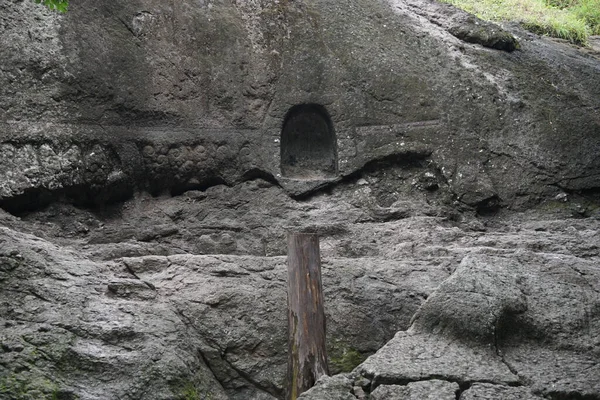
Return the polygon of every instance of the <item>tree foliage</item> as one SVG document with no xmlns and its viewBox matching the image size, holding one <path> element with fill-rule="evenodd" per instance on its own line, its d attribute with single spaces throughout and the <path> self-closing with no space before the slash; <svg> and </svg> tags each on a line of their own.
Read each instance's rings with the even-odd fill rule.
<svg viewBox="0 0 600 400">
<path fill-rule="evenodd" d="M 68 0 L 34 0 L 37 4 L 42 4 L 53 10 L 56 10 L 63 13 L 67 11 L 68 5 L 69 4 Z"/>
</svg>

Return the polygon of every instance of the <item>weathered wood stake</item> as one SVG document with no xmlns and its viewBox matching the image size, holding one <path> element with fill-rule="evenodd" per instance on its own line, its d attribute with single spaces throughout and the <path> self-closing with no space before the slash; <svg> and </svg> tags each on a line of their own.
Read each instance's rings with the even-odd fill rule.
<svg viewBox="0 0 600 400">
<path fill-rule="evenodd" d="M 316 234 L 296 233 L 288 233 L 288 367 L 286 400 L 295 400 L 299 395 L 313 386 L 318 378 L 329 373 L 328 369 L 326 349 L 326 324 L 324 311 L 319 243 L 319 239 Z"/>
</svg>

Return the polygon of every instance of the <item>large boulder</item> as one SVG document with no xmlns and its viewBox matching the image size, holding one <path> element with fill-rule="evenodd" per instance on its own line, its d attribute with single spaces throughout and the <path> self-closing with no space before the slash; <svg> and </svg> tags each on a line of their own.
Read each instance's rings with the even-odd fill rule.
<svg viewBox="0 0 600 400">
<path fill-rule="evenodd" d="M 366 388 L 372 392 L 373 399 L 383 392 L 397 393 L 389 398 L 410 399 L 411 386 L 416 383 L 440 380 L 457 384 L 457 399 L 487 399 L 594 398 L 600 394 L 599 375 L 600 318 L 599 274 L 596 255 L 592 260 L 565 254 L 551 254 L 521 250 L 507 255 L 492 255 L 480 249 L 465 257 L 453 274 L 440 285 L 415 314 L 410 329 L 400 332 L 381 349 L 358 367 L 355 373 L 369 380 Z M 448 389 L 437 387 L 430 390 L 432 398 L 445 398 Z M 305 399 L 321 399 L 315 387 L 316 396 L 307 391 Z M 356 389 L 351 380 L 340 391 Z"/>
</svg>

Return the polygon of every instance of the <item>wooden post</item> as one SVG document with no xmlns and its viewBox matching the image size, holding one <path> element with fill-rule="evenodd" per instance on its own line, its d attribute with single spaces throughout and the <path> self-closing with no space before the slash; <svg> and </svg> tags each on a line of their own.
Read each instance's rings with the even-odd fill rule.
<svg viewBox="0 0 600 400">
<path fill-rule="evenodd" d="M 326 328 L 323 300 L 319 243 L 319 239 L 316 234 L 294 233 L 288 233 L 288 367 L 286 400 L 296 400 L 299 395 L 312 387 L 321 376 L 329 374 L 325 344 Z"/>
</svg>

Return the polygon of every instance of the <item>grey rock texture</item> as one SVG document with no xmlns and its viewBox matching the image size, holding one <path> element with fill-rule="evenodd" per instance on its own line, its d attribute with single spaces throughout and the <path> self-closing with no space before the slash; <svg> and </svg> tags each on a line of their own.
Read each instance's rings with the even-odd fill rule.
<svg viewBox="0 0 600 400">
<path fill-rule="evenodd" d="M 316 382 L 314 387 L 310 390 L 310 394 L 306 393 L 299 396 L 299 399 L 310 398 L 316 398 L 336 400 L 356 400 L 355 396 L 349 388 L 351 388 L 352 380 L 348 377 L 340 374 L 332 377 L 326 376 L 322 377 Z"/>
<path fill-rule="evenodd" d="M 371 357 L 360 366 L 360 372 L 373 380 L 375 385 L 418 381 L 444 377 L 451 382 L 495 382 L 509 385 L 518 383 L 518 379 L 502 361 L 489 346 L 476 347 L 471 343 L 454 342 L 437 336 L 417 335 L 405 332 L 400 332 L 375 355 Z"/>
<path fill-rule="evenodd" d="M 598 53 L 531 35 L 517 27 L 485 24 L 452 7 L 427 0 L 275 1 L 145 1 L 71 2 L 70 12 L 59 16 L 28 0 L 1 0 L 0 9 L 0 400 L 281 399 L 284 393 L 286 353 L 285 235 L 290 231 L 313 231 L 320 235 L 330 364 L 334 377 L 324 377 L 303 399 L 451 398 L 470 399 L 600 399 L 600 198 L 600 89 Z M 321 110 L 336 138 L 311 171 L 326 173 L 286 176 L 311 160 L 294 160 L 298 149 L 282 147 L 282 131 L 295 105 Z"/>
<path fill-rule="evenodd" d="M 0 297 L 2 322 L 0 366 L 8 396 L 23 392 L 22 399 L 49 396 L 54 392 L 83 399 L 114 398 L 179 398 L 186 393 L 236 399 L 266 399 L 282 397 L 286 358 L 285 232 L 290 229 L 320 232 L 330 361 L 334 373 L 350 371 L 374 352 L 350 377 L 340 376 L 310 398 L 342 398 L 386 391 L 385 385 L 400 385 L 402 396 L 414 396 L 423 381 L 439 380 L 459 385 L 464 396 L 484 382 L 499 393 L 508 390 L 538 396 L 597 395 L 598 353 L 598 218 L 572 219 L 568 207 L 553 214 L 545 210 L 484 219 L 439 208 L 446 215 L 434 216 L 426 197 L 398 203 L 387 209 L 377 205 L 379 185 L 386 188 L 383 169 L 376 184 L 374 172 L 337 187 L 334 191 L 302 201 L 292 200 L 281 188 L 260 180 L 168 197 L 140 196 L 103 211 L 91 212 L 62 202 L 20 218 L 1 213 L 3 254 Z M 425 391 L 440 397 L 450 389 L 431 385 Z"/>
<path fill-rule="evenodd" d="M 8 327 L 2 334 L 2 343 L 8 343 L 0 361 L 12 395 L 19 387 L 26 394 L 45 389 L 48 396 L 53 388 L 83 398 L 173 398 L 184 393 L 189 384 L 200 396 L 207 393 L 241 399 L 282 397 L 286 362 L 285 233 L 291 227 L 322 232 L 323 276 L 327 306 L 330 363 L 333 372 L 349 371 L 388 341 L 398 329 L 405 329 L 425 297 L 450 274 L 448 270 L 422 260 L 407 263 L 400 257 L 374 255 L 359 259 L 349 241 L 352 236 L 370 234 L 344 220 L 348 218 L 364 218 L 365 211 L 325 196 L 312 205 L 291 200 L 281 189 L 264 181 L 253 181 L 231 188 L 221 186 L 172 198 L 136 197 L 113 210 L 114 216 L 100 215 L 59 203 L 20 219 L 3 215 L 3 243 L 7 253 L 2 278 L 3 323 Z M 52 340 L 27 347 L 27 352 L 11 350 L 11 343 L 23 343 L 24 329 L 38 336 L 39 325 L 58 330 Z M 44 356 L 44 345 L 58 353 L 47 365 L 59 364 L 51 372 L 36 366 Z M 372 202 L 362 186 L 349 185 L 347 191 L 357 190 L 355 201 Z M 41 376 L 50 376 L 48 386 L 40 389 L 31 382 Z M 389 237 L 392 231 L 383 223 L 379 235 Z M 336 215 L 342 222 L 324 221 L 322 215 Z M 264 223 L 267 215 L 273 225 Z"/>
<path fill-rule="evenodd" d="M 2 144 L 0 204 L 14 212 L 34 209 L 66 196 L 78 205 L 119 200 L 137 190 L 180 193 L 188 189 L 203 189 L 218 183 L 234 184 L 259 177 L 278 183 L 295 197 L 331 186 L 380 159 L 424 167 L 430 175 L 429 187 L 447 193 L 448 201 L 458 201 L 486 212 L 502 207 L 521 210 L 565 192 L 592 192 L 598 188 L 599 105 L 598 60 L 592 53 L 538 38 L 515 27 L 501 28 L 478 20 L 450 6 L 426 0 L 355 0 L 345 3 L 327 1 L 233 2 L 178 2 L 174 5 L 157 0 L 112 2 L 89 6 L 73 2 L 68 13 L 59 16 L 28 1 L 6 0 L 1 4 L 0 47 L 0 140 Z M 302 180 L 285 178 L 281 172 L 281 128 L 291 107 L 307 103 L 321 104 L 327 110 L 336 135 L 337 172 L 323 179 Z M 516 37 L 522 50 L 509 53 L 480 46 L 512 47 Z"/>
<path fill-rule="evenodd" d="M 414 400 L 421 399 L 456 400 L 456 393 L 460 390 L 458 384 L 437 380 L 428 380 L 430 381 L 412 382 L 405 386 L 391 385 L 380 386 L 371 393 L 370 399 L 375 400 Z"/>
<path fill-rule="evenodd" d="M 491 399 L 522 400 L 536 400 L 544 398 L 532 394 L 528 389 L 520 387 L 510 387 L 499 385 L 480 383 L 476 383 L 467 391 L 461 395 L 460 399 L 464 400 L 487 399 Z"/>
<path fill-rule="evenodd" d="M 599 333 L 597 312 L 600 301 L 598 283 L 597 244 L 590 243 L 595 255 L 560 250 L 549 252 L 532 249 L 492 251 L 484 246 L 465 256 L 449 278 L 442 282 L 417 311 L 408 330 L 400 332 L 381 349 L 358 367 L 356 372 L 370 380 L 373 396 L 382 385 L 400 385 L 440 378 L 461 385 L 461 398 L 595 398 L 600 391 L 598 353 Z M 589 237 L 592 233 L 581 225 L 581 231 L 572 230 L 573 236 Z M 536 231 L 546 231 L 547 226 L 538 222 Z M 393 389 L 400 394 L 409 389 Z M 513 242 L 507 235 L 501 241 Z"/>
</svg>

